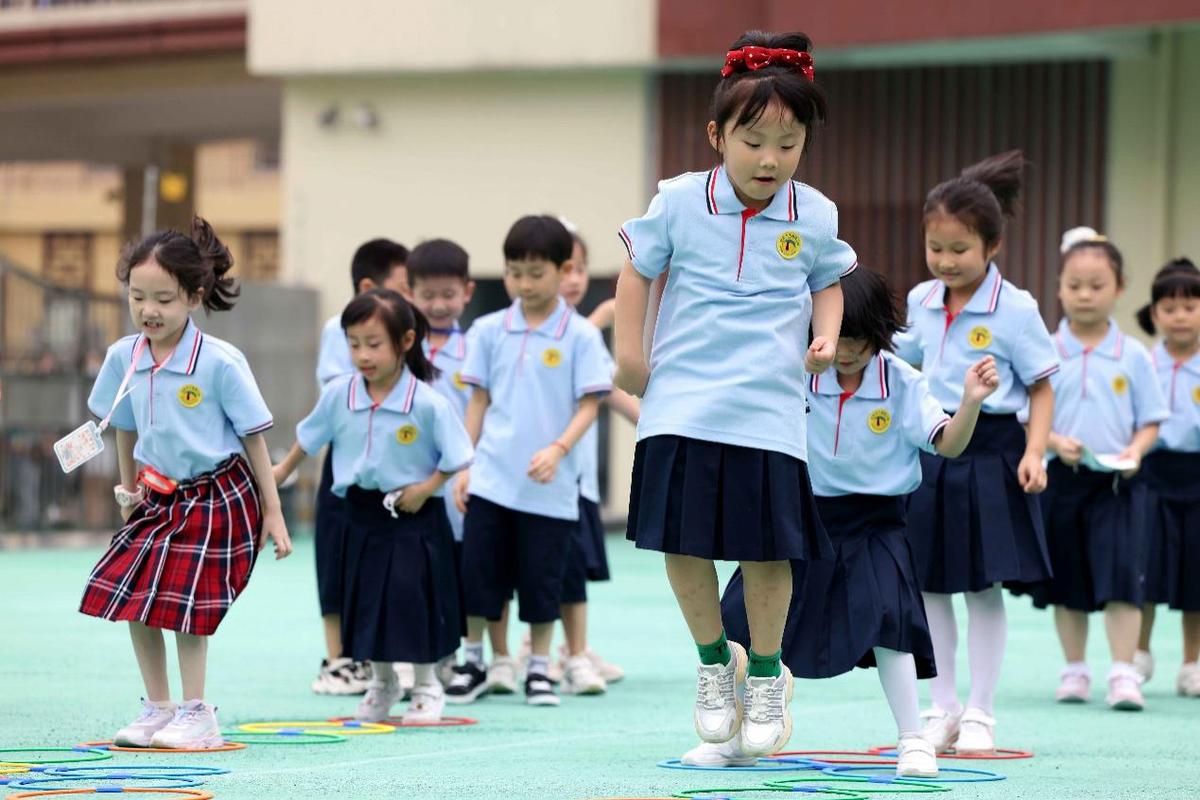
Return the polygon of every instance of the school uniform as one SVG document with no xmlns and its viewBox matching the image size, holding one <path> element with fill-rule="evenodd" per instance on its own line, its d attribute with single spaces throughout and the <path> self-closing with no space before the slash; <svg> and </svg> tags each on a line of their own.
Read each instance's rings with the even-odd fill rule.
<svg viewBox="0 0 1200 800">
<path fill-rule="evenodd" d="M 174 351 L 157 370 L 149 343 L 142 344 L 130 383 L 132 391 L 117 404 L 110 423 L 116 428 L 138 433 L 133 458 L 177 483 L 169 494 L 146 488 L 144 501 L 135 508 L 89 576 L 80 609 L 83 613 L 115 621 L 139 621 L 149 626 L 200 635 L 211 635 L 248 582 L 256 557 L 262 514 L 260 492 L 244 453 L 242 438 L 269 430 L 273 421 L 243 354 L 225 341 L 203 334 L 190 318 Z M 119 340 L 109 348 L 88 400 L 88 408 L 100 418 L 108 413 L 144 336 L 138 334 Z"/>
<path fill-rule="evenodd" d="M 1143 461 L 1142 470 L 1152 491 L 1153 519 L 1147 563 L 1147 602 L 1169 604 L 1173 609 L 1200 613 L 1200 511 L 1200 353 L 1183 362 L 1175 362 L 1161 342 L 1151 350 L 1158 383 L 1167 400 L 1169 416 L 1160 428 L 1157 446 Z"/>
<path fill-rule="evenodd" d="M 314 558 L 316 567 L 319 605 L 322 616 L 341 613 L 342 577 L 344 558 L 345 500 L 332 493 L 333 470 L 331 452 L 327 451 L 323 461 L 316 499 L 314 522 Z M 341 325 L 341 313 L 329 318 L 323 326 L 320 338 L 316 374 L 318 391 L 334 378 L 355 372 L 346 335 Z"/>
<path fill-rule="evenodd" d="M 971 442 L 961 456 L 952 460 L 930 453 L 921 454 L 922 482 L 909 499 L 907 528 L 923 591 L 945 594 L 982 591 L 999 582 L 1035 583 L 1047 579 L 1051 573 L 1039 500 L 1021 489 L 1017 471 L 1027 440 L 1016 415 L 1027 403 L 1027 387 L 1059 370 L 1058 356 L 1032 296 L 1003 279 L 994 262 L 970 300 L 958 314 L 950 314 L 943 303 L 947 287 L 938 279 L 921 283 L 908 294 L 908 332 L 896 338 L 896 353 L 910 363 L 920 364 L 936 400 L 947 411 L 955 411 L 960 403 L 966 371 L 983 356 L 995 357 L 1000 386 L 986 399 Z"/>
<path fill-rule="evenodd" d="M 912 555 L 905 533 L 905 497 L 920 484 L 919 452 L 934 452 L 934 442 L 950 421 L 919 372 L 891 353 L 879 353 L 867 364 L 860 387 L 852 393 L 842 391 L 835 367 L 809 379 L 808 455 L 813 468 L 813 486 L 821 521 L 833 544 L 832 560 L 792 560 L 793 592 L 783 639 L 783 660 L 798 678 L 827 678 L 861 667 L 875 667 L 874 647 L 914 654 L 918 677 L 932 677 L 935 673 L 933 649 Z M 750 633 L 744 602 L 744 589 L 739 569 L 722 596 L 722 616 L 728 637 L 749 647 Z"/>
<path fill-rule="evenodd" d="M 468 615 L 497 619 L 515 589 L 518 595 L 520 620 L 529 623 L 551 622 L 558 619 L 564 575 L 579 519 L 579 448 L 562 457 L 551 483 L 537 483 L 526 474 L 534 453 L 551 445 L 568 426 L 584 396 L 605 394 L 611 390 L 610 363 L 599 331 L 560 298 L 554 311 L 536 330 L 527 324 L 519 299 L 508 308 L 479 318 L 470 329 L 462 381 L 488 391 L 490 398 L 470 478 L 470 497 L 463 539 L 463 571 Z"/>
<path fill-rule="evenodd" d="M 705 173 L 689 173 L 661 182 L 646 214 L 623 225 L 619 234 L 637 273 L 652 281 L 669 268 L 650 356 L 651 372 L 640 415 L 631 493 L 628 536 L 640 548 L 711 559 L 767 561 L 816 557 L 831 551 L 818 521 L 806 463 L 804 362 L 812 313 L 812 294 L 835 284 L 857 266 L 854 251 L 837 237 L 837 213 L 835 205 L 811 187 L 790 180 L 760 213 L 742 206 L 722 166 Z"/>
<path fill-rule="evenodd" d="M 315 409 L 297 427 L 297 442 L 309 454 L 332 442 L 333 494 L 346 499 L 345 557 L 342 606 L 343 654 L 352 659 L 431 663 L 455 651 L 460 635 L 458 591 L 453 558 L 453 538 L 443 503 L 444 486 L 414 514 L 397 510 L 396 518 L 382 505 L 386 493 L 427 479 L 436 471 L 451 473 L 470 465 L 473 450 L 461 422 L 447 400 L 405 368 L 389 395 L 377 404 L 369 396 L 365 379 L 358 372 L 336 378 L 325 387 Z"/>
<path fill-rule="evenodd" d="M 1061 605 L 1074 610 L 1089 612 L 1103 609 L 1109 601 L 1141 605 L 1145 599 L 1145 566 L 1149 535 L 1151 507 L 1145 482 L 1139 474 L 1128 480 L 1118 473 L 1097 472 L 1081 465 L 1069 467 L 1052 453 L 1048 468 L 1048 487 L 1041 500 L 1053 578 L 1029 588 L 1035 606 Z M 1165 420 L 1169 415 L 1148 351 L 1138 342 L 1125 336 L 1111 319 L 1105 339 L 1094 347 L 1086 347 L 1070 332 L 1069 320 L 1062 320 L 1054 337 L 1062 368 L 1050 378 L 1055 391 L 1054 432 L 1077 439 L 1096 454 L 1116 455 L 1126 448 L 1139 428 Z"/>
</svg>

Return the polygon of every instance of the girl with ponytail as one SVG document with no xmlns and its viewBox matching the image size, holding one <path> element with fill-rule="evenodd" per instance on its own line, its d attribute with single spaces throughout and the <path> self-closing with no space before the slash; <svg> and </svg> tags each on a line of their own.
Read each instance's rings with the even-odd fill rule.
<svg viewBox="0 0 1200 800">
<path fill-rule="evenodd" d="M 275 479 L 282 483 L 305 457 L 332 442 L 333 494 L 346 499 L 347 521 L 343 572 L 342 633 L 344 655 L 356 661 L 372 661 L 373 678 L 355 716 L 361 721 L 378 722 L 389 717 L 391 706 L 403 696 L 394 663 L 413 663 L 415 683 L 405 722 L 430 724 L 440 720 L 445 700 L 435 673 L 435 662 L 456 652 L 461 630 L 453 538 L 443 499 L 446 480 L 473 461 L 473 447 L 453 406 L 430 385 L 439 373 L 421 347 L 430 330 L 426 318 L 394 290 L 374 289 L 354 297 L 340 317 L 356 371 L 326 382 L 314 411 L 297 426 L 297 442 L 282 463 L 275 467 Z"/>
<path fill-rule="evenodd" d="M 121 484 L 113 490 L 125 521 L 91 575 L 80 608 L 84 614 L 130 623 L 132 643 L 146 689 L 142 713 L 113 738 L 121 746 L 200 749 L 223 744 L 213 706 L 204 700 L 207 642 L 248 580 L 259 550 L 272 538 L 278 559 L 292 551 L 263 434 L 273 421 L 243 354 L 230 344 L 201 332 L 190 317 L 195 310 L 230 311 L 239 293 L 234 279 L 227 277 L 234 260 L 206 221 L 196 217 L 189 234 L 162 230 L 129 247 L 123 254 L 116 273 L 128 290 L 129 311 L 138 332 L 111 345 L 88 400 L 89 410 L 115 429 Z M 170 701 L 163 630 L 175 630 L 182 682 L 182 705 Z"/>
</svg>

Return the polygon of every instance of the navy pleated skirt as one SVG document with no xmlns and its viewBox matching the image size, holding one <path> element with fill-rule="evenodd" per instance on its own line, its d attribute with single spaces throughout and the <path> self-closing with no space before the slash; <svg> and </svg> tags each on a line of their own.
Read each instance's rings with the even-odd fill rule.
<svg viewBox="0 0 1200 800">
<path fill-rule="evenodd" d="M 1200 612 L 1200 454 L 1160 450 L 1147 455 L 1143 462 L 1142 471 L 1150 490 L 1153 509 L 1147 560 L 1147 602 L 1169 604 L 1170 608 L 1191 612 Z"/>
<path fill-rule="evenodd" d="M 1107 602 L 1121 602 L 1141 605 L 1145 600 L 1145 567 L 1152 509 L 1146 485 L 1137 475 L 1129 481 L 1114 473 L 1095 472 L 1084 467 L 1072 468 L 1054 458 L 1048 468 L 1048 487 L 1041 500 L 1053 577 L 1028 589 L 1036 607 L 1044 608 L 1052 604 L 1087 612 L 1102 610 Z"/>
<path fill-rule="evenodd" d="M 783 638 L 783 660 L 797 677 L 816 679 L 835 676 L 859 667 L 876 667 L 873 648 L 878 647 L 914 654 L 918 677 L 927 678 L 936 675 L 933 649 L 911 553 L 905 534 L 905 498 L 868 495 L 816 498 L 821 520 L 833 544 L 834 558 L 820 561 L 792 561 L 793 593 Z M 722 596 L 722 617 L 728 637 L 750 648 L 750 632 L 744 604 L 743 577 L 739 568 Z"/>
<path fill-rule="evenodd" d="M 806 463 L 782 453 L 662 434 L 639 441 L 635 451 L 627 537 L 643 549 L 715 560 L 771 561 L 831 557 L 832 547 L 819 519 Z"/>
<path fill-rule="evenodd" d="M 586 564 L 586 579 L 593 582 L 609 581 L 611 578 L 606 549 L 605 532 L 601 518 L 598 504 L 581 496 L 579 502 L 579 521 L 582 549 Z"/>
<path fill-rule="evenodd" d="M 960 457 L 953 459 L 921 453 L 922 483 L 909 498 L 907 530 L 923 591 L 944 594 L 981 591 L 999 582 L 1037 583 L 1050 578 L 1051 572 L 1038 496 L 1025 494 L 1020 485 L 1017 470 L 1026 445 L 1025 431 L 1013 415 L 981 414 L 970 445 Z"/>
<path fill-rule="evenodd" d="M 332 493 L 333 474 L 332 469 L 333 450 L 329 447 L 324 460 L 316 500 L 314 531 L 314 547 L 319 603 L 322 615 L 340 614 L 343 592 L 345 509 L 345 501 Z"/>
<path fill-rule="evenodd" d="M 351 487 L 347 494 L 346 548 L 342 626 L 344 655 L 356 660 L 431 663 L 454 652 L 459 644 L 461 624 L 452 530 L 441 498 L 430 498 L 416 514 L 399 512 L 396 519 L 382 506 L 384 493 Z"/>
</svg>

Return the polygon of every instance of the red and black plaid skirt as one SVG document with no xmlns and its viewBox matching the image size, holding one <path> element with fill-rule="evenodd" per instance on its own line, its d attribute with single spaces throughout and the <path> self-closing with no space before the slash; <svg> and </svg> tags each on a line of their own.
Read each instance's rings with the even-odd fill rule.
<svg viewBox="0 0 1200 800">
<path fill-rule="evenodd" d="M 148 490 L 146 500 L 136 508 L 91 573 L 79 608 L 82 613 L 114 621 L 139 621 L 148 626 L 199 635 L 211 635 L 248 582 L 257 554 L 256 542 L 261 528 L 261 507 L 259 491 L 248 463 L 238 454 L 211 472 L 180 483 L 174 492 L 168 495 Z"/>
</svg>

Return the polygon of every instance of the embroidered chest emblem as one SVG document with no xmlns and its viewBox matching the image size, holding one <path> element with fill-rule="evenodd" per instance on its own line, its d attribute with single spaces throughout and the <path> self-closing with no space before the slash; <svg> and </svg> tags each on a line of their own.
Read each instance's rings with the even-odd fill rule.
<svg viewBox="0 0 1200 800">
<path fill-rule="evenodd" d="M 802 251 L 802 239 L 799 233 L 792 231 L 786 231 L 778 237 L 776 244 L 776 248 L 779 255 L 783 258 L 789 260 L 794 259 Z"/>
<path fill-rule="evenodd" d="M 452 376 L 452 381 L 453 385 L 457 390 L 462 391 L 466 389 L 468 385 L 463 380 L 461 371 L 455 371 Z"/>
<path fill-rule="evenodd" d="M 1129 383 L 1127 378 L 1122 375 L 1116 375 L 1112 381 L 1112 388 L 1115 394 L 1119 396 L 1126 394 L 1129 388 Z"/>
<path fill-rule="evenodd" d="M 413 444 L 417 439 L 419 435 L 419 430 L 414 424 L 406 424 L 398 429 L 396 433 L 396 438 L 399 444 L 407 446 Z"/>
<path fill-rule="evenodd" d="M 562 352 L 555 348 L 548 348 L 542 352 L 541 361 L 546 367 L 555 368 L 561 365 L 562 361 Z"/>
<path fill-rule="evenodd" d="M 878 434 L 883 434 L 889 429 L 892 419 L 890 412 L 884 408 L 877 408 L 868 414 L 868 426 L 873 433 Z"/>
<path fill-rule="evenodd" d="M 189 409 L 194 408 L 200 404 L 203 399 L 203 393 L 199 387 L 194 384 L 186 384 L 180 388 L 177 394 L 178 399 L 181 405 Z"/>
<path fill-rule="evenodd" d="M 968 341 L 971 346 L 976 349 L 982 349 L 988 347 L 992 342 L 992 333 L 987 327 L 982 325 L 973 327 L 968 334 Z"/>
</svg>

